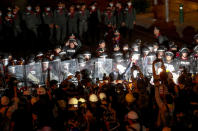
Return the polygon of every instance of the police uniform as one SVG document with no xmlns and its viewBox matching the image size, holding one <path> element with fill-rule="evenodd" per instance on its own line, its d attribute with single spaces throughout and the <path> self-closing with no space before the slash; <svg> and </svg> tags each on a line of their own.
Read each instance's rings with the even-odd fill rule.
<svg viewBox="0 0 198 131">
<path fill-rule="evenodd" d="M 134 7 L 132 6 L 128 7 L 125 9 L 125 11 L 124 20 L 127 28 L 130 30 L 132 30 L 134 27 L 134 23 L 136 20 L 136 11 Z"/>
<path fill-rule="evenodd" d="M 13 12 L 13 16 L 14 28 L 14 34 L 16 38 L 21 32 L 22 32 L 20 24 L 21 24 L 21 18 L 19 13 L 18 11 L 15 15 Z"/>
<path fill-rule="evenodd" d="M 74 33 L 72 34 L 77 34 L 78 30 L 78 27 L 77 29 L 78 26 L 77 27 L 78 20 L 78 13 L 76 12 L 70 13 L 69 11 L 68 16 L 68 32 L 69 34 Z"/>
<path fill-rule="evenodd" d="M 176 69 L 176 64 L 173 58 L 174 58 L 174 54 L 172 52 L 168 51 L 166 52 L 165 53 L 165 58 L 167 56 L 171 56 L 172 58 L 172 60 L 171 61 L 167 61 L 167 59 L 164 60 L 164 64 L 167 72 L 174 72 L 178 69 Z"/>
<path fill-rule="evenodd" d="M 196 46 L 195 46 L 193 50 L 195 51 L 191 54 L 190 58 L 192 62 L 191 67 L 192 65 L 192 73 L 198 73 L 198 45 Z"/>
<path fill-rule="evenodd" d="M 116 21 L 113 11 L 109 10 L 107 10 L 104 14 L 104 24 L 107 26 L 111 25 L 109 26 L 114 27 L 116 25 Z"/>
<path fill-rule="evenodd" d="M 56 28 L 56 40 L 59 41 L 63 41 L 65 39 L 67 32 L 66 34 L 67 28 L 67 11 L 63 8 L 61 9 L 56 9 L 54 12 L 54 20 Z"/>
<path fill-rule="evenodd" d="M 100 30 L 99 25 L 101 21 L 101 15 L 100 10 L 98 10 L 95 6 L 94 10 L 93 7 L 90 11 L 90 15 L 88 23 L 89 37 L 90 35 L 91 41 L 89 42 L 93 43 L 97 43 L 95 42 L 99 41 L 100 37 Z"/>
<path fill-rule="evenodd" d="M 36 17 L 35 13 L 31 10 L 27 10 L 27 8 L 25 12 L 23 15 L 23 19 L 25 22 L 25 24 L 28 30 L 32 31 L 35 35 L 36 37 L 37 35 L 37 28 L 36 21 Z"/>
<path fill-rule="evenodd" d="M 48 25 L 49 29 L 50 33 L 49 31 L 50 34 L 49 39 L 52 39 L 53 37 L 53 26 L 52 26 L 54 23 L 54 19 L 53 14 L 50 8 L 51 7 L 47 7 L 46 9 L 45 7 L 43 14 L 42 12 L 42 16 L 44 24 Z"/>
<path fill-rule="evenodd" d="M 191 64 L 192 64 L 190 59 L 188 56 L 185 58 L 179 57 L 181 58 L 177 59 L 177 69 L 179 69 L 183 67 L 185 67 L 188 72 L 189 72 L 193 71 L 191 69 Z M 181 55 L 179 56 L 182 56 L 182 53 L 189 53 L 189 52 L 188 48 L 182 48 L 180 51 Z"/>
<path fill-rule="evenodd" d="M 116 26 L 117 29 L 120 29 L 122 25 L 122 24 L 124 21 L 124 13 L 122 9 L 121 7 L 121 9 L 117 9 L 115 12 Z"/>
<path fill-rule="evenodd" d="M 79 20 L 79 35 L 82 39 L 84 32 L 85 34 L 88 30 L 88 19 L 90 15 L 88 10 L 83 10 L 85 11 L 80 11 L 78 12 Z"/>
</svg>

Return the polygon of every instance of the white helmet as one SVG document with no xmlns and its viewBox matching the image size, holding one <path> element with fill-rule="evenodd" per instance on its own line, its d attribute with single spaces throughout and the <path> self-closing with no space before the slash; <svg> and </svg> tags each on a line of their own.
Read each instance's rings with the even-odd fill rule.
<svg viewBox="0 0 198 131">
<path fill-rule="evenodd" d="M 91 94 L 89 97 L 89 101 L 92 102 L 97 102 L 98 101 L 98 97 L 94 94 Z"/>
<path fill-rule="evenodd" d="M 78 105 L 78 99 L 76 98 L 70 98 L 68 102 L 69 105 Z"/>
<path fill-rule="evenodd" d="M 106 99 L 106 94 L 102 92 L 98 94 L 100 95 L 99 96 L 100 100 L 102 100 Z"/>
<path fill-rule="evenodd" d="M 80 98 L 78 101 L 78 102 L 85 103 L 87 101 L 83 98 Z"/>
</svg>

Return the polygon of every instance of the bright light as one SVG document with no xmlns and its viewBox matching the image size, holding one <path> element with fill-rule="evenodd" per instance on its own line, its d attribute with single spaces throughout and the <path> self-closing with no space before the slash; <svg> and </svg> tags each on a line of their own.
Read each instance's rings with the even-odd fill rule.
<svg viewBox="0 0 198 131">
<path fill-rule="evenodd" d="M 157 74 L 159 75 L 163 70 L 164 69 L 160 68 L 157 70 Z"/>
<path fill-rule="evenodd" d="M 120 74 L 124 73 L 126 69 L 127 68 L 119 64 L 117 65 L 117 69 L 118 69 Z"/>
<path fill-rule="evenodd" d="M 134 78 L 137 78 L 137 76 L 139 72 L 140 71 L 134 70 L 133 73 Z"/>
</svg>

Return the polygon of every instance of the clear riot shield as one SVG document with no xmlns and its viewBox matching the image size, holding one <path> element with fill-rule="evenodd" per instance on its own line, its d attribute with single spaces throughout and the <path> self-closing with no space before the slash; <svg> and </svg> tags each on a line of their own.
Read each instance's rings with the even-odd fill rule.
<svg viewBox="0 0 198 131">
<path fill-rule="evenodd" d="M 74 76 L 76 72 L 78 69 L 78 63 L 76 59 L 71 59 L 73 60 L 69 60 L 63 61 L 61 63 L 61 81 L 65 80 L 67 77 L 71 75 Z"/>
<path fill-rule="evenodd" d="M 149 54 L 146 58 L 146 66 L 147 64 L 146 69 L 146 73 L 145 71 L 146 75 L 145 73 L 146 76 L 151 76 L 153 72 L 152 70 L 152 66 L 153 62 L 156 58 L 156 57 L 155 53 L 149 53 Z"/>
<path fill-rule="evenodd" d="M 42 73 L 41 63 L 32 63 L 34 64 L 29 64 L 25 66 L 26 76 L 26 81 L 30 83 L 37 84 L 42 84 L 41 80 L 43 79 L 41 79 Z"/>
<path fill-rule="evenodd" d="M 61 80 L 61 76 L 60 78 L 61 74 L 61 61 L 59 60 L 53 60 L 55 61 L 51 61 L 49 67 L 50 65 L 49 69 L 50 67 L 50 80 L 55 80 L 59 82 L 60 84 Z"/>
<path fill-rule="evenodd" d="M 9 66 L 8 69 L 8 73 L 12 76 L 16 78 L 16 79 L 20 81 L 24 81 L 25 79 L 25 74 L 24 65 L 17 65 L 13 66 Z"/>
<path fill-rule="evenodd" d="M 82 70 L 86 69 L 90 71 L 92 79 L 94 77 L 93 74 L 94 76 L 94 71 L 95 59 L 91 59 L 91 60 L 84 62 L 78 63 L 78 71 L 82 71 Z"/>
<path fill-rule="evenodd" d="M 118 72 L 120 76 L 121 75 L 124 74 L 127 69 L 127 64 L 129 64 L 123 61 L 118 62 L 114 61 L 113 60 L 113 64 L 112 71 L 114 72 Z"/>
<path fill-rule="evenodd" d="M 98 58 L 99 59 L 95 59 L 95 63 L 94 76 L 95 78 L 99 78 L 99 80 L 103 80 L 104 73 L 105 74 L 108 76 L 112 71 L 112 59 L 108 59 Z"/>
</svg>

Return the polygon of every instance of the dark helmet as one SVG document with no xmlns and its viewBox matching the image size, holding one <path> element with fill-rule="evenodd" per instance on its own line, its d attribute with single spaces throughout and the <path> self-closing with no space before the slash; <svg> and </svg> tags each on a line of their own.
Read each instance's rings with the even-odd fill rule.
<svg viewBox="0 0 198 131">
<path fill-rule="evenodd" d="M 173 58 L 174 54 L 174 53 L 170 51 L 166 51 L 168 52 L 165 52 L 165 56 L 172 56 Z"/>
<path fill-rule="evenodd" d="M 180 52 L 181 53 L 189 53 L 189 49 L 185 47 L 181 49 Z"/>
<path fill-rule="evenodd" d="M 91 52 L 87 51 L 86 51 L 82 54 L 85 56 L 91 56 Z"/>
<path fill-rule="evenodd" d="M 157 51 L 158 52 L 165 52 L 165 48 L 161 46 L 160 46 Z"/>
<path fill-rule="evenodd" d="M 107 58 L 108 56 L 108 54 L 104 52 L 102 53 L 101 53 L 99 57 L 102 58 Z"/>
<path fill-rule="evenodd" d="M 53 59 L 53 61 L 60 61 L 62 59 L 58 56 L 54 56 Z"/>
</svg>

